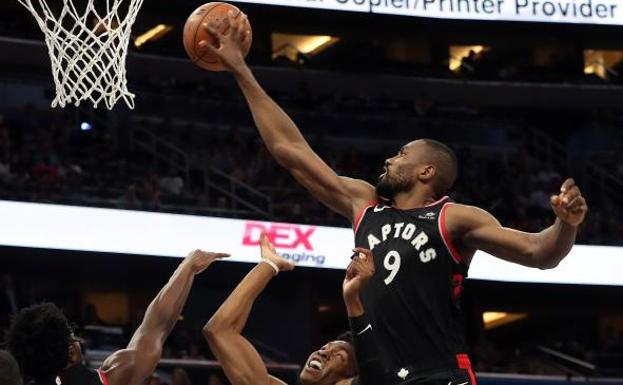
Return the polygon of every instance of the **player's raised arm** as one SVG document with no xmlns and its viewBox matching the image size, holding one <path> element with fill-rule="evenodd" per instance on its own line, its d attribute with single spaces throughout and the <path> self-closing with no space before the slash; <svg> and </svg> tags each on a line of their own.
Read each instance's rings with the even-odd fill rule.
<svg viewBox="0 0 623 385">
<path fill-rule="evenodd" d="M 232 385 L 260 385 L 283 384 L 283 382 L 269 375 L 266 367 L 258 353 L 248 340 L 241 335 L 253 305 L 256 299 L 266 286 L 278 272 L 294 269 L 293 263 L 279 256 L 265 234 L 262 234 L 260 243 L 261 247 L 262 261 L 250 271 L 234 290 L 203 328 L 203 332 L 212 351 L 220 362 L 225 373 Z"/>
<path fill-rule="evenodd" d="M 528 233 L 502 227 L 498 221 L 490 214 L 483 210 L 470 206 L 450 205 L 447 211 L 447 225 L 452 237 L 456 237 L 459 245 L 464 247 L 470 254 L 477 250 L 482 250 L 500 258 L 526 266 L 547 269 L 556 267 L 559 263 L 570 251 L 575 241 L 578 226 L 582 223 L 587 212 L 587 204 L 575 182 L 571 179 L 567 179 L 561 187 L 560 194 L 551 197 L 551 204 L 557 218 L 553 225 L 538 233 Z"/>
<path fill-rule="evenodd" d="M 240 49 L 249 32 L 242 29 L 246 22 L 246 15 L 235 20 L 231 14 L 225 21 L 231 26 L 226 33 L 219 33 L 224 29 L 212 24 L 206 27 L 216 37 L 220 44 L 218 48 L 205 45 L 234 75 L 247 101 L 260 134 L 269 150 L 278 163 L 284 167 L 313 195 L 331 209 L 352 221 L 361 208 L 376 196 L 374 187 L 364 181 L 338 176 L 311 148 L 295 124 L 290 118 L 261 87 L 246 64 Z"/>
<path fill-rule="evenodd" d="M 355 348 L 355 352 L 359 369 L 359 385 L 375 385 L 383 382 L 383 376 L 382 363 L 379 357 L 378 346 L 375 336 L 375 327 L 366 314 L 360 298 L 360 293 L 363 287 L 375 273 L 375 266 L 372 252 L 368 249 L 354 248 L 356 254 L 347 269 L 343 283 L 343 295 Z"/>
<path fill-rule="evenodd" d="M 184 306 L 196 275 L 202 272 L 217 259 L 223 258 L 229 255 L 221 253 L 213 253 L 197 250 L 190 253 L 179 266 L 166 284 L 150 304 L 145 314 L 143 321 L 134 334 L 126 349 L 120 350 L 108 357 L 102 365 L 101 370 L 108 380 L 108 385 L 136 385 L 140 383 L 154 371 L 161 356 L 162 346 L 178 319 Z"/>
</svg>

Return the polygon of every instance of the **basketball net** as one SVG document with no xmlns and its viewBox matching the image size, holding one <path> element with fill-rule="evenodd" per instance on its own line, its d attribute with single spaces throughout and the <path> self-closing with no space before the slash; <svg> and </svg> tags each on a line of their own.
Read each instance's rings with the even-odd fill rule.
<svg viewBox="0 0 623 385">
<path fill-rule="evenodd" d="M 90 101 L 96 109 L 101 102 L 110 110 L 122 98 L 130 109 L 134 108 L 134 95 L 128 91 L 125 65 L 129 40 L 132 26 L 144 0 L 129 0 L 122 11 L 120 8 L 124 0 L 96 0 L 106 4 L 98 11 L 94 4 L 94 0 L 87 0 L 86 8 L 78 10 L 72 0 L 62 0 L 62 8 L 56 16 L 45 0 L 17 0 L 33 14 L 40 28 L 44 32 L 56 90 L 56 96 L 52 103 L 52 107 L 63 107 L 72 103 L 77 106 L 83 101 Z M 93 19 L 98 21 L 96 26 L 89 25 Z"/>
</svg>

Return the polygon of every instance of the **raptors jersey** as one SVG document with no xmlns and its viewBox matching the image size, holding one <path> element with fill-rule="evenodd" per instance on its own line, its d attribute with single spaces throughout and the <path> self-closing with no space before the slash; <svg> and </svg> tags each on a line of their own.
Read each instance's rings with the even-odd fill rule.
<svg viewBox="0 0 623 385">
<path fill-rule="evenodd" d="M 459 300 L 468 268 L 452 245 L 445 228 L 445 210 L 451 202 L 447 196 L 429 206 L 408 210 L 400 210 L 383 203 L 373 203 L 363 209 L 355 222 L 355 246 L 371 249 L 375 260 L 376 273 L 361 292 L 361 298 L 376 335 L 380 356 L 384 366 L 384 372 L 390 376 L 395 375 L 405 380 L 418 378 L 424 380 L 439 373 L 462 369 L 472 371 L 466 353 L 467 348 L 463 330 L 463 320 Z"/>
</svg>

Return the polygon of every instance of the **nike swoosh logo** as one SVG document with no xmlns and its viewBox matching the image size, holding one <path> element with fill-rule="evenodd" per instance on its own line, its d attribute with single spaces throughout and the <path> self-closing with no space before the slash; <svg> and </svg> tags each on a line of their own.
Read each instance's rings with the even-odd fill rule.
<svg viewBox="0 0 623 385">
<path fill-rule="evenodd" d="M 459 384 L 454 384 L 457 385 L 466 385 L 470 382 L 466 382 Z M 449 385 L 453 385 L 451 380 L 448 384 Z"/>
<path fill-rule="evenodd" d="M 370 324 L 368 324 L 364 329 L 356 334 L 358 336 L 359 336 L 365 333 L 366 331 L 371 330 L 372 330 L 372 325 Z"/>
</svg>

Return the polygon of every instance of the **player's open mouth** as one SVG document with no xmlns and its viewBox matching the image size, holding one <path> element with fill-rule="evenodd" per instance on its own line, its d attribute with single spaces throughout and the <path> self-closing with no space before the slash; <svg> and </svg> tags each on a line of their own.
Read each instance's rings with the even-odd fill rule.
<svg viewBox="0 0 623 385">
<path fill-rule="evenodd" d="M 322 362 L 316 359 L 311 359 L 313 360 L 310 360 L 307 366 L 307 367 L 313 371 L 321 371 L 323 366 Z"/>
</svg>

